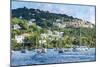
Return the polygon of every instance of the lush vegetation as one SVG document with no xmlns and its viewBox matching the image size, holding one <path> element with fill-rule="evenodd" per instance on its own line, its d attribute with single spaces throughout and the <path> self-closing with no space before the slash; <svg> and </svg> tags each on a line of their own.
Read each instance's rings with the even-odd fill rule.
<svg viewBox="0 0 100 67">
<path fill-rule="evenodd" d="M 81 20 L 82 19 L 75 18 L 72 16 L 70 16 L 63 14 L 50 13 L 49 11 L 44 11 L 37 9 L 33 9 L 31 8 L 29 9 L 25 7 L 23 8 L 13 9 L 12 12 L 12 17 L 20 18 L 28 20 L 28 21 L 34 18 L 35 20 L 36 18 L 35 22 L 36 20 L 36 24 L 42 27 L 47 27 L 47 28 L 52 26 L 53 24 L 51 23 L 56 22 L 56 19 L 62 19 L 63 17 L 63 21 L 71 21 L 77 19 L 77 20 Z"/>
<path fill-rule="evenodd" d="M 82 27 L 78 28 L 67 27 L 63 28 L 54 27 L 52 22 L 55 22 L 56 20 L 57 19 L 62 18 L 64 17 L 63 21 L 73 21 L 71 20 L 76 19 L 80 20 L 82 19 L 74 18 L 71 16 L 69 16 L 62 14 L 49 13 L 48 11 L 41 11 L 38 9 L 28 9 L 25 7 L 23 8 L 14 9 L 13 8 L 12 13 L 11 27 L 12 25 L 11 33 L 11 45 L 12 43 L 11 48 L 14 50 L 19 50 L 23 48 L 26 48 L 30 50 L 36 48 L 43 48 L 41 47 L 48 48 L 68 48 L 72 47 L 76 45 L 77 46 L 83 45 L 89 47 L 94 47 L 96 46 L 95 41 L 96 43 L 96 37 L 95 33 L 96 29 L 95 28 L 95 24 L 93 28 L 86 28 Z M 60 38 L 50 36 L 43 39 L 46 40 L 46 43 L 39 43 L 39 40 L 44 40 L 41 38 L 41 34 L 46 33 L 44 34 L 48 34 L 48 30 L 50 30 L 52 32 L 56 31 L 60 32 L 64 32 L 63 36 Z M 25 42 L 23 43 L 17 43 L 17 40 L 16 42 L 15 36 L 24 34 L 26 33 L 29 35 L 25 37 L 23 41 Z M 33 19 L 31 18 L 35 18 L 37 20 L 33 22 L 31 23 L 33 24 L 29 25 L 29 20 Z M 13 27 L 14 25 L 18 25 L 22 28 L 18 29 L 14 29 Z M 32 14 L 33 12 L 34 14 L 34 15 Z M 22 16 L 21 18 L 19 17 Z M 44 19 L 46 20 L 43 20 Z"/>
</svg>

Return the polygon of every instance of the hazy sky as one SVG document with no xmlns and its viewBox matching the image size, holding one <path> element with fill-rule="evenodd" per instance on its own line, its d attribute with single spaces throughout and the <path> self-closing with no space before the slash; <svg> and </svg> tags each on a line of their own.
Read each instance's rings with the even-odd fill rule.
<svg viewBox="0 0 100 67">
<path fill-rule="evenodd" d="M 25 6 L 25 7 L 29 8 L 33 8 L 42 10 L 51 12 L 56 13 L 64 14 L 75 17 L 85 20 L 89 21 L 93 23 L 95 23 L 95 7 L 94 6 L 90 6 L 76 5 L 62 4 L 58 4 L 44 3 L 28 2 L 24 2 L 12 1 L 12 9 L 21 8 Z"/>
</svg>

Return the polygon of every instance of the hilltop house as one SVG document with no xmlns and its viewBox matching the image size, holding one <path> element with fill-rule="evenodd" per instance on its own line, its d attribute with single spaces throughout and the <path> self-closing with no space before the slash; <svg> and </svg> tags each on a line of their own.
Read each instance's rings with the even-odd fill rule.
<svg viewBox="0 0 100 67">
<path fill-rule="evenodd" d="M 34 22 L 36 21 L 36 19 L 32 19 L 29 21 Z"/>
<path fill-rule="evenodd" d="M 87 28 L 93 28 L 93 24 L 89 22 L 80 20 L 74 20 L 76 21 L 66 22 L 66 27 L 71 27 L 78 28 L 82 27 Z"/>
<path fill-rule="evenodd" d="M 93 24 L 88 22 L 84 22 L 83 25 L 83 27 L 92 28 L 93 28 Z"/>
<path fill-rule="evenodd" d="M 65 28 L 66 26 L 66 24 L 64 23 L 53 23 L 53 25 L 58 27 L 61 28 Z"/>
<path fill-rule="evenodd" d="M 71 21 L 63 21 L 63 19 L 56 19 L 56 22 L 53 23 L 54 26 L 56 26 L 60 28 L 71 27 L 78 28 L 82 27 L 87 28 L 93 28 L 93 24 L 87 21 L 83 20 L 75 19 Z"/>
<path fill-rule="evenodd" d="M 66 27 L 66 23 L 61 19 L 56 19 L 56 22 L 53 23 L 53 25 L 59 27 L 59 28 L 63 28 Z"/>
<path fill-rule="evenodd" d="M 34 16 L 35 14 L 30 12 L 29 15 L 30 15 Z"/>
<path fill-rule="evenodd" d="M 59 19 L 56 19 L 56 22 L 61 22 L 63 20 Z"/>
</svg>

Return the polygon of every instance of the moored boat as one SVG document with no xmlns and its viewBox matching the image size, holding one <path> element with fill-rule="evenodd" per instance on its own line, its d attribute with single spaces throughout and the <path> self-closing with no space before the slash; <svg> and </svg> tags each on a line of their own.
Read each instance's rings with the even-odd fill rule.
<svg viewBox="0 0 100 67">
<path fill-rule="evenodd" d="M 73 47 L 73 51 L 87 51 L 89 48 L 85 46 L 76 46 L 78 47 Z"/>
<path fill-rule="evenodd" d="M 47 49 L 45 48 L 41 48 L 43 49 L 37 49 L 37 53 L 46 53 L 47 51 Z"/>
</svg>

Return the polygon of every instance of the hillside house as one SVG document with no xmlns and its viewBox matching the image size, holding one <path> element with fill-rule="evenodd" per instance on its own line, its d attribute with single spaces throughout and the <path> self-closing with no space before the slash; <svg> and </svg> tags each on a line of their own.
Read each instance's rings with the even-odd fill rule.
<svg viewBox="0 0 100 67">
<path fill-rule="evenodd" d="M 25 37 L 22 35 L 18 35 L 14 37 L 16 38 L 14 39 L 18 42 L 16 43 L 23 43 L 23 41 Z"/>
<path fill-rule="evenodd" d="M 12 26 L 14 30 L 15 29 L 21 29 L 21 27 L 17 24 L 16 24 Z"/>
<path fill-rule="evenodd" d="M 25 34 L 17 35 L 15 37 L 15 41 L 16 39 L 17 43 L 24 43 L 24 41 L 22 40 L 26 39 L 24 38 L 29 36 L 31 35 L 27 33 L 23 33 Z"/>
</svg>

